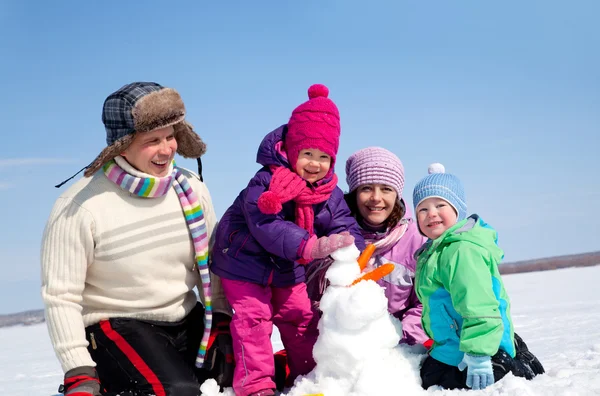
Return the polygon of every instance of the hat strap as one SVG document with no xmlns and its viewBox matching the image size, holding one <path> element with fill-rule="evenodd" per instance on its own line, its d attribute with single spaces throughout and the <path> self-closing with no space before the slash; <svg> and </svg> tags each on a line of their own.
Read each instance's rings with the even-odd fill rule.
<svg viewBox="0 0 600 396">
<path fill-rule="evenodd" d="M 55 188 L 59 188 L 61 187 L 69 181 L 71 180 L 78 175 L 78 174 L 87 169 L 93 164 L 91 163 L 81 169 L 73 175 L 72 176 L 56 185 L 55 184 Z"/>
<path fill-rule="evenodd" d="M 200 157 L 197 158 L 198 170 L 198 174 L 200 181 L 204 182 L 203 181 L 203 177 L 202 173 L 203 167 L 202 162 Z"/>
</svg>

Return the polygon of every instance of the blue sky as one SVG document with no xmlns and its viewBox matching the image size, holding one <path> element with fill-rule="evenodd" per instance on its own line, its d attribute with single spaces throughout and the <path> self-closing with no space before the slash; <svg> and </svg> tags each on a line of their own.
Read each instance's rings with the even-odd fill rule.
<svg viewBox="0 0 600 396">
<path fill-rule="evenodd" d="M 256 149 L 264 134 L 287 121 L 294 107 L 307 99 L 306 90 L 311 83 L 325 83 L 341 112 L 342 132 L 337 170 L 343 190 L 346 186 L 343 165 L 352 152 L 370 145 L 384 146 L 402 158 L 406 171 L 405 196 L 410 203 L 413 187 L 431 162 L 442 162 L 448 171 L 460 177 L 466 188 L 469 212 L 476 212 L 498 230 L 507 261 L 600 250 L 600 227 L 595 210 L 600 202 L 600 175 L 597 164 L 600 130 L 600 35 L 597 25 L 600 3 L 594 0 L 562 1 L 445 2 L 328 0 L 297 2 L 157 2 L 29 2 L 5 0 L 0 3 L 0 77 L 5 94 L 0 97 L 3 125 L 0 153 L 0 273 L 0 314 L 43 307 L 39 293 L 39 246 L 46 219 L 60 191 L 52 187 L 90 162 L 105 145 L 105 133 L 100 117 L 104 97 L 130 81 L 155 81 L 178 90 L 186 103 L 189 119 L 209 147 L 204 159 L 204 175 L 219 217 L 258 168 L 255 162 Z M 195 168 L 195 162 L 179 159 L 179 165 Z"/>
</svg>

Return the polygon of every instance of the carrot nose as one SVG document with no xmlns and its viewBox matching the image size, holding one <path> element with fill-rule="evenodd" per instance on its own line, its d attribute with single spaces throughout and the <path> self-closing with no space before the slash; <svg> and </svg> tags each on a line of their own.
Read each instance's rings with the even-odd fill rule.
<svg viewBox="0 0 600 396">
<path fill-rule="evenodd" d="M 386 263 L 363 275 L 355 280 L 351 285 L 355 285 L 361 281 L 366 280 L 371 280 L 376 281 L 382 278 L 390 273 L 395 269 L 394 264 Z"/>
<path fill-rule="evenodd" d="M 368 244 L 357 260 L 361 273 L 366 267 L 370 259 L 374 252 L 375 252 L 376 248 L 374 244 Z"/>
</svg>

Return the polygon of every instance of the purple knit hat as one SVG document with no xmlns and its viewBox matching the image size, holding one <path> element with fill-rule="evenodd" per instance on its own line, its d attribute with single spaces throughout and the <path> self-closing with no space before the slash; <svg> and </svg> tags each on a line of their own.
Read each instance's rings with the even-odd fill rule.
<svg viewBox="0 0 600 396">
<path fill-rule="evenodd" d="M 395 154 L 381 147 L 369 147 L 360 150 L 351 155 L 346 162 L 346 180 L 349 187 L 349 191 L 353 191 L 361 185 L 368 184 L 384 184 L 393 187 L 396 191 L 399 199 L 401 198 L 404 186 L 404 169 L 401 161 Z"/>
</svg>

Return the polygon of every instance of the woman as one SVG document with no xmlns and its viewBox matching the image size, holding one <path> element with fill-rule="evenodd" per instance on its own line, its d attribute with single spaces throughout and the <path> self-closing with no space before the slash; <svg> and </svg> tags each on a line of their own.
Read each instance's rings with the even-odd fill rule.
<svg viewBox="0 0 600 396">
<path fill-rule="evenodd" d="M 350 156 L 346 163 L 346 178 L 350 192 L 345 195 L 346 202 L 359 225 L 366 243 L 373 243 L 377 247 L 371 259 L 370 268 L 377 267 L 388 262 L 395 265 L 394 271 L 377 282 L 385 289 L 389 312 L 402 322 L 403 336 L 400 342 L 418 346 L 417 350 L 424 351 L 423 345 L 429 343 L 421 325 L 422 306 L 417 297 L 414 288 L 415 264 L 414 254 L 426 240 L 420 233 L 402 198 L 404 183 L 404 170 L 401 161 L 390 151 L 377 147 L 370 147 L 358 151 Z M 332 260 L 313 261 L 309 266 L 307 280 L 309 294 L 314 302 L 318 303 L 326 286 L 325 272 Z"/>
</svg>

